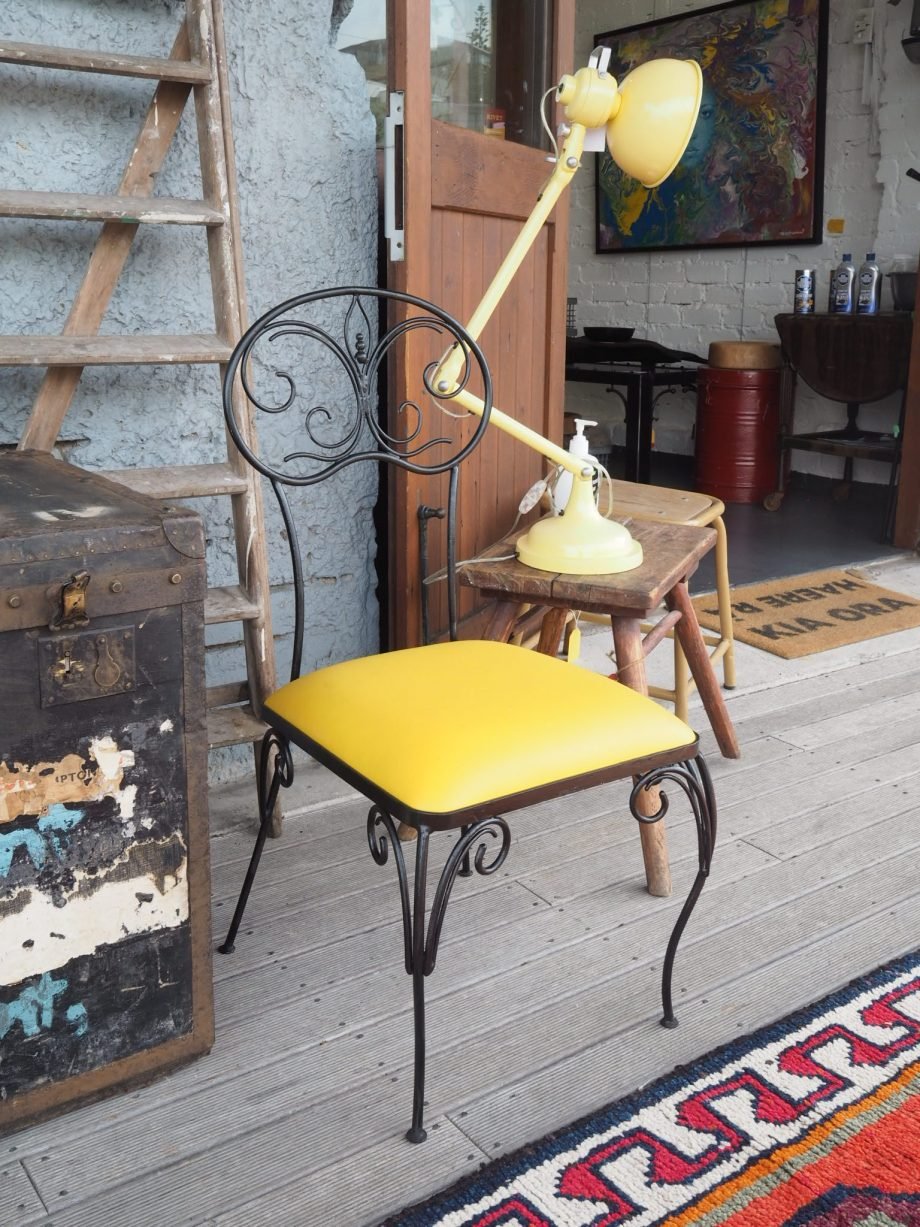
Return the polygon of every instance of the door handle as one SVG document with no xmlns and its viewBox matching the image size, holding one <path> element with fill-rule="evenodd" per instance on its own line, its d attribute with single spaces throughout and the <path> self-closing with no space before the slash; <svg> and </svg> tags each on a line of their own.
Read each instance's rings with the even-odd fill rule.
<svg viewBox="0 0 920 1227">
<path fill-rule="evenodd" d="M 388 109 L 384 125 L 384 231 L 388 244 L 388 257 L 391 262 L 402 262 L 405 258 L 405 236 L 403 227 L 397 227 L 397 173 L 399 174 L 399 199 L 402 206 L 404 201 L 404 185 L 402 149 L 400 153 L 398 173 L 396 139 L 397 129 L 404 129 L 404 91 L 392 91 L 388 98 Z"/>
</svg>

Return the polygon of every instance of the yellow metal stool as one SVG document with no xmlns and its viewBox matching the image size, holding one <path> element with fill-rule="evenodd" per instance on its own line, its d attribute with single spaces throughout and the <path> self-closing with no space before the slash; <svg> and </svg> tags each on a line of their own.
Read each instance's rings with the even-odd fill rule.
<svg viewBox="0 0 920 1227">
<path fill-rule="evenodd" d="M 697 526 L 713 526 L 716 532 L 715 563 L 720 629 L 718 633 L 704 631 L 704 640 L 712 650 L 709 655 L 714 664 L 721 661 L 725 688 L 732 689 L 736 683 L 730 585 L 728 569 L 727 536 L 723 520 L 724 503 L 708 494 L 618 480 L 612 480 L 613 509 L 616 517 Z M 689 695 L 694 683 L 678 640 L 671 634 L 674 644 L 674 689 L 650 686 L 649 695 L 672 702 L 678 717 L 686 721 Z M 606 514 L 609 506 L 609 484 L 601 482 L 600 510 Z"/>
</svg>

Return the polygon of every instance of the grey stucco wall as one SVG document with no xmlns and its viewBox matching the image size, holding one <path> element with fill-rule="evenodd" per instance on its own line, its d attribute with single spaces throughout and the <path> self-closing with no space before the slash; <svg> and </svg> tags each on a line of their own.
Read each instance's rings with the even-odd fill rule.
<svg viewBox="0 0 920 1227">
<path fill-rule="evenodd" d="M 251 318 L 287 296 L 330 285 L 376 283 L 377 216 L 374 134 L 361 67 L 331 46 L 335 0 L 224 0 L 248 299 Z M 6 187 L 111 193 L 116 189 L 154 85 L 150 82 L 0 65 L 0 137 Z M 217 461 L 224 456 L 217 368 L 88 368 L 64 425 L 62 438 L 78 441 L 68 455 L 86 468 Z M 351 657 L 377 646 L 373 514 L 377 478 L 370 466 L 354 466 L 333 482 L 302 493 L 295 500 L 299 528 L 307 545 L 307 657 L 310 664 Z M 214 329 L 203 229 L 142 227 L 102 328 L 104 332 L 176 333 Z M 98 225 L 3 220 L 0 224 L 0 333 L 59 333 L 98 233 Z M 185 7 L 184 0 L 3 0 L 0 35 L 19 41 L 167 56 Z M 163 195 L 201 195 L 193 108 L 191 102 L 155 189 Z M 279 668 L 287 668 L 291 604 L 280 520 L 273 506 L 267 506 Z M 17 439 L 40 379 L 40 371 L 0 369 L 0 443 Z M 236 572 L 228 500 L 201 500 L 208 529 L 210 583 L 229 583 Z M 237 625 L 209 629 L 208 679 L 211 684 L 241 677 L 244 669 Z M 214 756 L 211 773 L 216 779 L 250 767 L 250 756 L 236 751 Z M 258 426 L 266 452 L 281 444 L 270 418 Z"/>
</svg>

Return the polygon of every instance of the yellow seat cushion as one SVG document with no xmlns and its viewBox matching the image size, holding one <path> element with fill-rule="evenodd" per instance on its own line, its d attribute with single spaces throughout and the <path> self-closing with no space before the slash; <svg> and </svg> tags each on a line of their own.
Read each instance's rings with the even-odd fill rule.
<svg viewBox="0 0 920 1227">
<path fill-rule="evenodd" d="M 457 641 L 356 659 L 320 669 L 279 689 L 265 704 L 272 713 L 411 809 L 429 814 L 446 814 L 649 755 L 694 744 L 695 734 L 687 725 L 649 699 L 601 675 L 530 650 L 489 641 Z"/>
</svg>

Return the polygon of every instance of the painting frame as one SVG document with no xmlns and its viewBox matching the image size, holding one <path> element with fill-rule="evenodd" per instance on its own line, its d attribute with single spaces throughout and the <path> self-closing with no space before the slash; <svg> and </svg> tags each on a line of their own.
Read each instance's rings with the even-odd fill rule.
<svg viewBox="0 0 920 1227">
<path fill-rule="evenodd" d="M 611 48 L 610 72 L 619 79 L 639 63 L 664 55 L 698 59 L 704 71 L 704 99 L 695 133 L 677 169 L 659 188 L 647 189 L 617 168 L 607 152 L 597 155 L 595 182 L 595 251 L 597 255 L 759 245 L 811 245 L 823 242 L 824 152 L 829 0 L 727 0 L 719 4 L 596 34 L 593 45 Z"/>
</svg>

